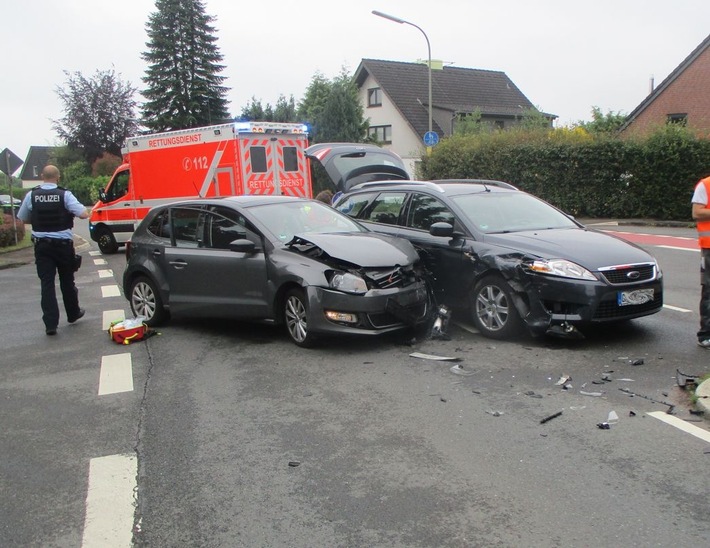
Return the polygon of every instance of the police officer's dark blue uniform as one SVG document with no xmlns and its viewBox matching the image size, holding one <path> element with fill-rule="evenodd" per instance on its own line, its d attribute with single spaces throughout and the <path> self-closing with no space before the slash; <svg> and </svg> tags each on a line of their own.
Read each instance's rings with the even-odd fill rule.
<svg viewBox="0 0 710 548">
<path fill-rule="evenodd" d="M 59 178 L 59 171 L 55 166 L 47 165 L 42 172 L 44 183 L 27 194 L 18 212 L 18 217 L 25 222 L 31 221 L 37 272 L 41 282 L 41 304 L 46 333 L 50 335 L 56 334 L 59 318 L 59 309 L 56 296 L 55 277 L 59 274 L 60 287 L 68 322 L 73 323 L 84 315 L 85 311 L 79 307 L 78 292 L 74 282 L 74 261 L 75 255 L 72 230 L 74 216 L 86 219 L 89 215 L 86 209 L 71 192 L 57 185 Z"/>
</svg>

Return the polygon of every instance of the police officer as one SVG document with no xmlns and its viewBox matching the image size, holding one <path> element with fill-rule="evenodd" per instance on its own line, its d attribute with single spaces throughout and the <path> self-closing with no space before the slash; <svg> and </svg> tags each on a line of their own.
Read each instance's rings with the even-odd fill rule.
<svg viewBox="0 0 710 548">
<path fill-rule="evenodd" d="M 697 222 L 698 239 L 701 250 L 701 298 L 699 307 L 700 319 L 700 328 L 697 333 L 698 345 L 706 349 L 710 349 L 710 176 L 697 182 L 692 199 L 692 218 Z"/>
<path fill-rule="evenodd" d="M 85 219 L 89 217 L 89 212 L 70 191 L 58 186 L 60 176 L 58 168 L 48 164 L 42 171 L 43 184 L 36 187 L 25 196 L 17 215 L 23 222 L 32 224 L 32 235 L 37 273 L 41 282 L 41 304 L 46 335 L 56 335 L 59 319 L 59 309 L 56 296 L 55 277 L 59 274 L 60 287 L 68 322 L 72 323 L 84 316 L 85 310 L 79 307 L 78 292 L 74 280 L 75 255 L 72 230 L 74 217 Z"/>
</svg>

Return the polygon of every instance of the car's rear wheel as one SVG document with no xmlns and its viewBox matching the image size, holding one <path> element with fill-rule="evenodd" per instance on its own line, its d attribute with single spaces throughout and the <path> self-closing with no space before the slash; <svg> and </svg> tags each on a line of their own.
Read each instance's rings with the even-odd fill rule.
<svg viewBox="0 0 710 548">
<path fill-rule="evenodd" d="M 150 326 L 154 326 L 158 325 L 167 319 L 168 315 L 165 309 L 159 292 L 154 282 L 149 278 L 141 275 L 131 282 L 129 299 L 132 312 L 136 316 L 141 316 L 145 318 L 145 323 Z"/>
<path fill-rule="evenodd" d="M 522 321 L 512 300 L 512 290 L 509 285 L 501 276 L 491 275 L 480 280 L 475 286 L 471 298 L 472 319 L 478 330 L 485 336 L 496 339 L 505 339 L 517 334 L 521 331 Z"/>
<path fill-rule="evenodd" d="M 118 245 L 111 231 L 107 228 L 104 227 L 99 229 L 99 233 L 97 239 L 97 243 L 100 250 L 103 254 L 112 254 L 116 253 L 118 249 Z"/>
<path fill-rule="evenodd" d="M 316 338 L 309 330 L 308 325 L 308 319 L 309 313 L 307 301 L 303 290 L 294 288 L 289 290 L 285 296 L 283 312 L 284 320 L 288 334 L 292 341 L 298 346 L 307 348 L 311 347 L 315 344 Z"/>
</svg>

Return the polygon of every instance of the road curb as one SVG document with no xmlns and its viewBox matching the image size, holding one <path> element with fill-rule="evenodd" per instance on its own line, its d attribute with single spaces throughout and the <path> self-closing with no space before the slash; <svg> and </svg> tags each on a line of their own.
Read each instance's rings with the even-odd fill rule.
<svg viewBox="0 0 710 548">
<path fill-rule="evenodd" d="M 704 381 L 697 387 L 695 391 L 696 399 L 696 405 L 699 410 L 704 411 L 704 416 L 710 420 L 710 379 Z"/>
</svg>

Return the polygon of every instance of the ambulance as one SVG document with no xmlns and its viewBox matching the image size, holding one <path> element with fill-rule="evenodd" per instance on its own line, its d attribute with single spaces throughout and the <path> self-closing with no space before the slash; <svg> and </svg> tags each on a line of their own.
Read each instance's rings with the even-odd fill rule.
<svg viewBox="0 0 710 548">
<path fill-rule="evenodd" d="M 195 198 L 251 194 L 282 195 L 311 198 L 313 194 L 308 160 L 304 151 L 308 147 L 307 126 L 301 124 L 268 122 L 235 122 L 226 124 L 132 137 L 128 139 L 123 150 L 123 164 L 118 167 L 105 189 L 99 192 L 99 200 L 93 208 L 90 217 L 90 234 L 103 254 L 114 253 L 129 240 L 136 226 L 152 207 L 174 201 Z"/>
</svg>

